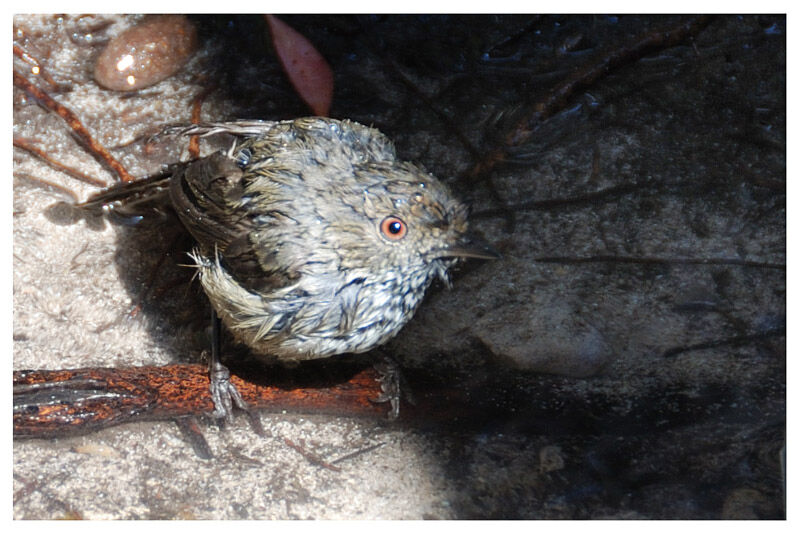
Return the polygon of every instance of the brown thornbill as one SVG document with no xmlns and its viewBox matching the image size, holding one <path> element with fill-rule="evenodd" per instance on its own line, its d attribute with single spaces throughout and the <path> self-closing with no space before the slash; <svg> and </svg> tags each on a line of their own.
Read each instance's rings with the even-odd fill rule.
<svg viewBox="0 0 800 534">
<path fill-rule="evenodd" d="M 151 186 L 165 195 L 167 187 L 173 208 L 198 243 L 191 255 L 199 272 L 199 280 L 219 318 L 236 340 L 248 346 L 254 353 L 289 362 L 368 351 L 394 337 L 413 315 L 433 279 L 448 281 L 447 270 L 461 258 L 496 258 L 493 250 L 472 240 L 467 233 L 467 211 L 442 182 L 419 167 L 397 159 L 392 143 L 381 132 L 350 121 L 312 117 L 280 122 L 243 121 L 190 126 L 179 131 L 187 135 L 231 134 L 234 140 L 230 148 L 179 167 L 172 175 Z M 232 401 L 245 406 L 227 380 L 228 372 L 219 362 L 217 341 L 210 365 L 216 416 L 230 416 Z M 111 189 L 84 203 L 86 207 L 102 205 L 107 211 L 124 207 L 124 201 Z"/>
</svg>

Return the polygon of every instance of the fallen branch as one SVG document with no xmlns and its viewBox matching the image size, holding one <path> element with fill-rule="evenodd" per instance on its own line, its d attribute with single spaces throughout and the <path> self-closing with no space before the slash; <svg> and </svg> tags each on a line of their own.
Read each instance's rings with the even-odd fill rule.
<svg viewBox="0 0 800 534">
<path fill-rule="evenodd" d="M 213 409 L 206 366 L 185 364 L 154 367 L 14 371 L 14 437 L 19 438 L 45 438 L 81 434 L 132 421 L 160 420 L 208 414 Z M 380 395 L 380 386 L 372 370 L 359 373 L 346 382 L 329 387 L 309 387 L 290 389 L 247 382 L 236 376 L 230 378 L 252 409 L 286 410 L 304 413 L 322 413 L 357 416 L 386 417 L 387 407 L 370 401 Z"/>
</svg>

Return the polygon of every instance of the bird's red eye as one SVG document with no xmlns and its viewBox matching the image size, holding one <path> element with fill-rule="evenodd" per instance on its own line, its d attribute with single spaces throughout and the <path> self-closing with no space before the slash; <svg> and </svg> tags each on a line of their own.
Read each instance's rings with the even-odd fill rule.
<svg viewBox="0 0 800 534">
<path fill-rule="evenodd" d="M 393 216 L 388 216 L 380 224 L 380 231 L 388 239 L 396 241 L 401 239 L 407 234 L 407 227 L 406 223 L 397 217 Z"/>
</svg>

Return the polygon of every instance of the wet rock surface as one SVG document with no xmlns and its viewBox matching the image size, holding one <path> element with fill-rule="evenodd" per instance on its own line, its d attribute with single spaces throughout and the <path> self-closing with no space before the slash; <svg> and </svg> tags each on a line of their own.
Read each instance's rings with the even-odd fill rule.
<svg viewBox="0 0 800 534">
<path fill-rule="evenodd" d="M 129 425 L 81 438 L 15 443 L 15 518 L 89 517 L 344 518 L 784 518 L 786 249 L 786 111 L 785 17 L 775 16 L 717 16 L 696 38 L 626 65 L 578 93 L 561 112 L 542 123 L 490 173 L 471 183 L 463 176 L 549 90 L 578 67 L 640 34 L 679 20 L 671 16 L 405 16 L 347 17 L 297 16 L 283 19 L 317 45 L 336 75 L 332 115 L 374 125 L 394 140 L 402 157 L 424 165 L 472 204 L 471 226 L 504 255 L 501 261 L 465 264 L 454 275 L 453 290 L 435 286 L 413 321 L 384 349 L 402 363 L 415 394 L 446 386 L 462 393 L 471 409 L 446 423 L 390 426 L 341 418 L 264 415 L 271 439 L 255 439 L 244 420 L 222 432 L 209 428 L 209 442 L 220 458 L 201 462 L 167 423 Z M 199 360 L 205 341 L 206 305 L 181 252 L 192 246 L 168 214 L 151 214 L 136 227 L 53 223 L 45 213 L 63 194 L 40 180 L 65 185 L 83 199 L 97 187 L 77 183 L 21 150 L 14 150 L 14 369 L 153 364 Z M 55 85 L 35 81 L 73 110 L 134 176 L 145 177 L 188 155 L 176 141 L 146 142 L 165 125 L 189 122 L 194 100 L 203 92 L 203 119 L 280 119 L 307 114 L 271 51 L 262 17 L 192 17 L 200 48 L 185 69 L 147 89 L 123 95 L 99 88 L 93 79 L 93 65 L 106 43 L 141 21 L 142 17 L 16 16 L 14 43 L 36 58 Z M 14 89 L 14 136 L 34 140 L 55 159 L 111 182 L 113 176 L 75 144 L 63 122 Z M 284 436 L 335 457 L 383 442 L 338 472 L 317 468 L 282 445 Z M 85 451 L 87 441 L 123 452 L 117 456 Z M 14 68 L 31 78 L 30 64 L 17 57 Z M 91 488 L 116 479 L 101 497 Z M 82 488 L 68 486 L 78 472 Z"/>
<path fill-rule="evenodd" d="M 182 15 L 165 15 L 148 18 L 110 41 L 97 60 L 94 71 L 95 80 L 102 86 L 109 89 L 121 91 L 140 90 L 155 84 L 171 76 L 187 63 L 196 45 L 195 27 Z"/>
</svg>

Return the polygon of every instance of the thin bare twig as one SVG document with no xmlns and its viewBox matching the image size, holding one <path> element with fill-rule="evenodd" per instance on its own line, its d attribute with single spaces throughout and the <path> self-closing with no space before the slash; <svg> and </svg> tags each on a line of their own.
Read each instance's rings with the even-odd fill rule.
<svg viewBox="0 0 800 534">
<path fill-rule="evenodd" d="M 104 146 L 94 139 L 75 113 L 49 96 L 46 92 L 36 86 L 14 69 L 13 74 L 13 84 L 26 92 L 42 106 L 60 116 L 70 127 L 78 139 L 84 144 L 88 151 L 102 163 L 108 166 L 115 172 L 122 182 L 128 182 L 136 180 L 127 171 L 121 163 L 116 160 Z"/>
<path fill-rule="evenodd" d="M 368 446 L 357 450 L 339 457 L 329 463 L 334 464 L 343 462 L 364 454 L 381 447 L 385 445 L 385 442 L 379 442 L 379 443 Z"/>
<path fill-rule="evenodd" d="M 663 358 L 673 357 L 686 352 L 716 348 L 724 346 L 736 346 L 745 345 L 762 341 L 766 339 L 778 337 L 785 337 L 786 334 L 785 327 L 778 327 L 751 334 L 735 336 L 719 340 L 715 340 L 686 346 L 677 347 L 667 350 L 662 355 Z"/>
<path fill-rule="evenodd" d="M 89 184 L 101 187 L 106 187 L 107 185 L 105 181 L 89 176 L 73 168 L 59 162 L 50 157 L 47 153 L 32 144 L 29 140 L 15 137 L 12 145 L 26 151 L 41 159 L 46 163 L 56 169 L 67 174 L 71 177 Z"/>
<path fill-rule="evenodd" d="M 29 181 L 36 185 L 47 189 L 51 189 L 66 196 L 71 199 L 73 204 L 77 203 L 79 200 L 77 194 L 73 191 L 61 185 L 42 178 L 35 177 L 26 173 L 18 172 L 13 172 L 14 177 Z"/>
<path fill-rule="evenodd" d="M 191 124 L 199 124 L 201 120 L 202 104 L 210 93 L 215 89 L 215 85 L 207 85 L 193 100 L 191 104 Z M 199 135 L 192 135 L 190 138 L 188 150 L 192 159 L 198 159 L 200 156 Z"/>
<path fill-rule="evenodd" d="M 41 65 L 41 63 L 34 57 L 19 46 L 14 44 L 13 49 L 14 55 L 18 57 L 29 65 L 31 66 L 31 72 L 42 77 L 43 80 L 53 89 L 59 89 L 59 84 L 53 80 Z"/>
<path fill-rule="evenodd" d="M 299 453 L 310 462 L 315 465 L 317 465 L 333 471 L 340 472 L 341 468 L 325 461 L 317 455 L 309 451 L 305 448 L 297 444 L 288 438 L 284 437 L 283 439 L 285 444 Z"/>
<path fill-rule="evenodd" d="M 468 183 L 473 183 L 485 176 L 497 165 L 505 160 L 510 150 L 528 141 L 540 123 L 567 107 L 574 96 L 620 68 L 656 51 L 676 45 L 697 34 L 709 24 L 712 18 L 708 16 L 693 16 L 667 27 L 646 31 L 622 45 L 607 50 L 596 56 L 585 65 L 560 82 L 530 108 L 531 111 L 518 121 L 505 137 L 500 145 L 490 150 L 469 170 L 458 178 Z"/>
</svg>

